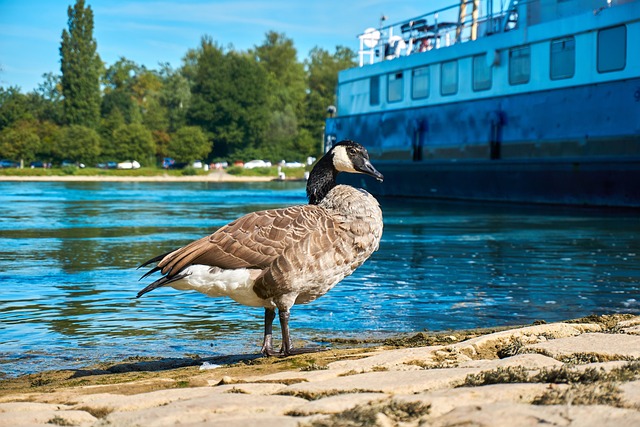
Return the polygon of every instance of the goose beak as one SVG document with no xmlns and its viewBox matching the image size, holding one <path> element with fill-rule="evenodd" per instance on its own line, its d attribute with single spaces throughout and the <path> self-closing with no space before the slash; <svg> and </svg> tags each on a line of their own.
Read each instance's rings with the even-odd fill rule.
<svg viewBox="0 0 640 427">
<path fill-rule="evenodd" d="M 374 167 L 370 162 L 369 160 L 364 160 L 363 164 L 362 165 L 359 169 L 359 173 L 360 172 L 373 177 L 379 182 L 383 182 L 384 178 L 382 174 L 374 168 Z"/>
</svg>

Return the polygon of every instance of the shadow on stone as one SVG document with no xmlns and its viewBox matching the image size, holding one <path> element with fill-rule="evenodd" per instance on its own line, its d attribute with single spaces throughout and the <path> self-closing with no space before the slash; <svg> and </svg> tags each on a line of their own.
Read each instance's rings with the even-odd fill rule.
<svg viewBox="0 0 640 427">
<path fill-rule="evenodd" d="M 263 357 L 261 354 L 243 354 L 239 355 L 229 355 L 204 358 L 197 357 L 171 358 L 154 359 L 148 358 L 130 358 L 122 362 L 103 368 L 75 370 L 73 375 L 69 378 L 78 378 L 95 375 L 116 374 L 134 372 L 155 372 L 202 365 L 205 362 L 217 365 L 226 365 L 244 362 L 250 362 Z"/>
</svg>

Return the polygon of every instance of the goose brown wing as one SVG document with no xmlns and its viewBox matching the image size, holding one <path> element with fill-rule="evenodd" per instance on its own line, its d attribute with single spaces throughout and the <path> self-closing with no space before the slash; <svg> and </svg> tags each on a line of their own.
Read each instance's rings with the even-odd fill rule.
<svg viewBox="0 0 640 427">
<path fill-rule="evenodd" d="M 224 269 L 247 268 L 266 268 L 290 246 L 304 237 L 310 229 L 314 229 L 319 218 L 326 214 L 322 208 L 310 205 L 301 205 L 287 208 L 261 211 L 248 214 L 228 224 L 209 236 L 202 238 L 166 255 L 158 264 L 156 268 L 164 275 L 171 277 L 190 265 L 197 264 L 216 266 Z"/>
<path fill-rule="evenodd" d="M 336 186 L 323 200 L 319 206 L 324 215 L 316 217 L 314 221 L 315 226 L 305 234 L 303 238 L 291 243 L 284 251 L 263 273 L 254 284 L 254 290 L 258 296 L 265 299 L 288 294 L 296 295 L 296 301 L 308 302 L 324 294 L 333 286 L 360 266 L 379 246 L 383 226 L 382 215 L 377 201 L 368 194 L 348 186 Z"/>
<path fill-rule="evenodd" d="M 307 229 L 302 238 L 292 241 L 255 282 L 254 290 L 262 298 L 268 298 L 296 291 L 297 283 L 301 277 L 304 283 L 308 279 L 326 278 L 330 281 L 335 268 L 341 269 L 343 264 L 348 264 L 353 256 L 350 247 L 354 244 L 351 236 L 344 232 L 342 222 L 323 211 L 323 215 L 318 215 L 314 220 L 313 228 Z"/>
</svg>

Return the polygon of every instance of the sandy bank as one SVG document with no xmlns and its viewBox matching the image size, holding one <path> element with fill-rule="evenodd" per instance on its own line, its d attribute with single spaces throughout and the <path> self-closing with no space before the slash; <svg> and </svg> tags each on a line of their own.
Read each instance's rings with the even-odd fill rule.
<svg viewBox="0 0 640 427">
<path fill-rule="evenodd" d="M 389 340 L 376 347 L 335 350 L 283 359 L 236 356 L 215 360 L 181 360 L 133 361 L 82 371 L 48 372 L 0 382 L 0 425 L 24 426 L 29 425 L 130 426 L 206 425 L 249 426 L 261 425 L 294 426 L 420 425 L 529 426 L 544 424 L 558 426 L 638 426 L 640 420 L 640 317 L 617 315 L 591 317 L 565 323 L 543 324 L 500 331 L 464 331 L 433 335 L 420 334 L 400 340 Z M 204 361 L 222 365 L 214 369 L 200 370 Z"/>
</svg>

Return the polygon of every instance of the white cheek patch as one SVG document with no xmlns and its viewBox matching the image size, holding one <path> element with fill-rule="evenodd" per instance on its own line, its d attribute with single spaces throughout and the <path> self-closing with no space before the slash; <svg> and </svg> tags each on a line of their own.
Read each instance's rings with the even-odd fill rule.
<svg viewBox="0 0 640 427">
<path fill-rule="evenodd" d="M 357 172 L 354 168 L 352 163 L 346 151 L 345 147 L 341 146 L 336 146 L 333 152 L 333 164 L 336 170 L 343 172 L 348 172 L 355 173 Z"/>
</svg>

